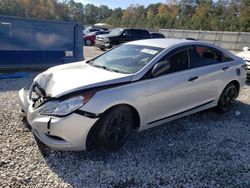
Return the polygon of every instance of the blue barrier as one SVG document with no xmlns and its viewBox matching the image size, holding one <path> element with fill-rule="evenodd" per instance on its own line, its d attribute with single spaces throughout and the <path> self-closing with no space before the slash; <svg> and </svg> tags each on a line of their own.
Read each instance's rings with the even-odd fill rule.
<svg viewBox="0 0 250 188">
<path fill-rule="evenodd" d="M 0 73 L 0 79 L 9 79 L 18 78 L 27 77 L 28 75 L 28 73 L 24 72 L 19 72 L 17 73 Z"/>
<path fill-rule="evenodd" d="M 8 16 L 0 16 L 0 69 L 22 68 L 29 67 L 33 68 L 46 67 L 72 62 L 83 60 L 83 28 L 82 24 L 74 22 L 44 20 L 40 20 L 16 17 Z"/>
</svg>

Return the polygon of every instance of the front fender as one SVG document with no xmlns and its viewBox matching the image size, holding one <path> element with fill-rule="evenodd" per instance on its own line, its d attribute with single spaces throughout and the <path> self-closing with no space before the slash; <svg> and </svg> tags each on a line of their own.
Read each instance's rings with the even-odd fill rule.
<svg viewBox="0 0 250 188">
<path fill-rule="evenodd" d="M 144 125 L 147 121 L 147 114 L 146 110 L 147 100 L 147 81 L 138 81 L 140 82 L 136 82 L 130 83 L 120 86 L 99 91 L 92 97 L 90 101 L 81 108 L 81 110 L 92 113 L 97 114 L 101 114 L 105 112 L 107 110 L 114 106 L 124 104 L 131 106 L 137 111 L 140 117 L 141 123 L 141 125 Z"/>
</svg>

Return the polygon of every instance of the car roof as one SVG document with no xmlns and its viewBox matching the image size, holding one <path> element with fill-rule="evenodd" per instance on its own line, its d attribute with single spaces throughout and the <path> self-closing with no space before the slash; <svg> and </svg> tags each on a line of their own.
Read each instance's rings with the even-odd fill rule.
<svg viewBox="0 0 250 188">
<path fill-rule="evenodd" d="M 215 48 L 216 49 L 226 54 L 232 58 L 234 59 L 238 57 L 227 50 L 218 46 L 205 41 L 198 40 L 192 39 L 184 39 L 166 38 L 158 38 L 154 39 L 151 39 L 139 40 L 126 43 L 127 44 L 138 45 L 155 47 L 167 49 L 168 48 L 170 48 L 174 46 L 191 45 L 204 45 Z"/>
<path fill-rule="evenodd" d="M 156 47 L 163 48 L 168 48 L 170 46 L 180 44 L 187 44 L 200 43 L 200 42 L 193 40 L 182 39 L 166 38 L 162 39 L 163 38 L 159 39 L 150 39 L 134 41 L 128 43 L 126 44 L 140 45 Z"/>
<path fill-rule="evenodd" d="M 162 33 L 154 32 L 149 33 L 152 34 L 157 34 L 164 35 Z"/>
<path fill-rule="evenodd" d="M 124 30 L 138 30 L 149 31 L 145 29 L 131 28 L 116 28 L 113 30 L 117 29 Z"/>
</svg>

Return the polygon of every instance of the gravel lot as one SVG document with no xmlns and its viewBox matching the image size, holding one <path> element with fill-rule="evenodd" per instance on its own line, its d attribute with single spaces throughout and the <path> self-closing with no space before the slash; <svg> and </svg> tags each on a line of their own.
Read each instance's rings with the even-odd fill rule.
<svg viewBox="0 0 250 188">
<path fill-rule="evenodd" d="M 38 146 L 31 133 L 25 123 L 19 115 L 20 108 L 17 101 L 18 90 L 25 86 L 29 86 L 37 72 L 30 72 L 28 78 L 0 80 L 0 187 L 98 187 L 243 187 L 241 188 L 250 187 L 250 84 L 246 85 L 239 97 L 236 104 L 232 110 L 225 114 L 219 114 L 211 110 L 195 114 L 137 134 L 132 135 L 125 147 L 117 153 L 97 152 L 99 151 L 87 152 L 61 152 Z"/>
<path fill-rule="evenodd" d="M 92 46 L 87 46 L 89 47 L 84 47 L 84 57 L 87 59 L 93 58 L 94 57 L 104 52 L 100 50 L 99 50 Z"/>
</svg>

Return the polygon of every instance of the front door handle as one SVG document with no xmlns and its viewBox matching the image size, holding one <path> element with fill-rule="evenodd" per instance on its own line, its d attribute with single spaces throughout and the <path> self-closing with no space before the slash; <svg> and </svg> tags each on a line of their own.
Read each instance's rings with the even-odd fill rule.
<svg viewBox="0 0 250 188">
<path fill-rule="evenodd" d="M 188 82 L 189 81 L 190 82 L 195 80 L 199 78 L 198 76 L 196 76 L 189 78 Z"/>
<path fill-rule="evenodd" d="M 225 71 L 230 68 L 227 66 L 226 66 L 221 69 Z"/>
</svg>

